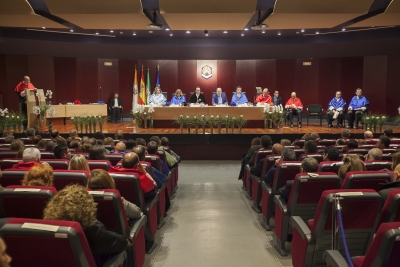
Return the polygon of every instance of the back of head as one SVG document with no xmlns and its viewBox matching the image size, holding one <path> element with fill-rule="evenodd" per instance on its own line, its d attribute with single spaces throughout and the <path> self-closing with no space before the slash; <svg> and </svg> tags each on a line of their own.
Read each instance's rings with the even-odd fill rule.
<svg viewBox="0 0 400 267">
<path fill-rule="evenodd" d="M 319 134 L 315 132 L 313 132 L 311 133 L 311 137 L 314 141 L 318 141 L 320 138 Z"/>
<path fill-rule="evenodd" d="M 389 137 L 382 135 L 379 138 L 381 143 L 384 145 L 384 148 L 389 148 L 390 146 L 391 141 Z"/>
<path fill-rule="evenodd" d="M 336 145 L 346 145 L 347 143 L 344 139 L 340 138 L 338 140 L 337 138 Z"/>
<path fill-rule="evenodd" d="M 325 148 L 325 154 L 327 157 L 329 161 L 337 161 L 339 157 L 339 151 L 336 147 L 332 146 L 329 146 Z"/>
<path fill-rule="evenodd" d="M 363 139 L 357 139 L 358 146 L 365 145 L 366 145 L 366 141 Z"/>
<path fill-rule="evenodd" d="M 89 151 L 89 160 L 104 160 L 105 158 L 106 151 L 105 151 L 104 147 L 99 145 L 94 145 L 96 146 L 92 146 Z"/>
<path fill-rule="evenodd" d="M 74 138 L 78 136 L 78 133 L 76 129 L 74 129 L 70 131 L 70 134 L 71 138 Z"/>
<path fill-rule="evenodd" d="M 15 139 L 17 140 L 13 140 L 10 145 L 9 148 L 11 150 L 17 151 L 23 149 L 24 147 L 24 143 L 19 139 Z"/>
<path fill-rule="evenodd" d="M 83 143 L 81 146 L 81 152 L 89 153 L 92 148 L 92 145 L 90 143 L 86 142 L 87 143 Z"/>
<path fill-rule="evenodd" d="M 56 143 L 58 145 L 67 145 L 66 141 L 63 137 L 59 136 L 58 138 L 57 136 Z"/>
<path fill-rule="evenodd" d="M 136 144 L 137 145 L 141 145 L 145 147 L 146 147 L 146 141 L 142 138 L 138 138 L 135 140 Z"/>
<path fill-rule="evenodd" d="M 369 155 L 368 160 L 381 160 L 382 158 L 382 150 L 381 150 L 377 148 L 374 148 L 369 150 L 368 155 Z"/>
<path fill-rule="evenodd" d="M 139 158 L 137 154 L 133 152 L 129 152 L 131 153 L 127 153 L 123 156 L 122 163 L 122 167 L 127 169 L 131 169 L 135 168 L 136 164 L 139 162 Z"/>
<path fill-rule="evenodd" d="M 29 147 L 24 150 L 22 158 L 23 158 L 23 162 L 39 162 L 41 157 L 40 151 L 37 148 L 33 147 Z"/>
<path fill-rule="evenodd" d="M 140 161 L 144 161 L 146 153 L 145 147 L 141 145 L 138 145 L 134 147 L 132 151 L 136 153 L 138 156 Z"/>
<path fill-rule="evenodd" d="M 281 154 L 283 147 L 281 144 L 277 143 L 273 145 L 272 148 L 272 154 Z"/>
<path fill-rule="evenodd" d="M 73 184 L 66 187 L 57 193 L 48 203 L 44 211 L 44 220 L 55 220 L 74 221 L 79 222 L 84 230 L 92 226 L 96 221 L 96 217 L 97 205 L 92 197 L 83 186 L 77 184 Z"/>
<path fill-rule="evenodd" d="M 42 139 L 43 138 L 39 135 L 35 135 L 32 140 L 33 140 L 33 144 L 37 145 Z"/>
<path fill-rule="evenodd" d="M 400 151 L 395 153 L 392 156 L 392 170 L 394 170 L 396 166 L 400 164 Z"/>
<path fill-rule="evenodd" d="M 340 168 L 338 172 L 338 174 L 339 178 L 343 181 L 345 177 L 347 172 L 360 171 L 364 171 L 367 169 L 366 168 L 362 160 L 356 155 L 348 154 L 343 159 L 343 164 Z"/>
<path fill-rule="evenodd" d="M 164 146 L 169 146 L 169 139 L 166 137 L 162 137 L 161 140 L 161 145 Z"/>
<path fill-rule="evenodd" d="M 52 130 L 50 134 L 51 138 L 53 138 L 53 139 L 58 137 L 59 135 L 59 134 L 58 130 Z"/>
<path fill-rule="evenodd" d="M 103 140 L 103 145 L 114 145 L 114 142 L 113 138 L 109 137 L 105 138 Z"/>
<path fill-rule="evenodd" d="M 373 133 L 370 131 L 365 131 L 364 134 L 364 138 L 372 138 L 373 137 Z"/>
<path fill-rule="evenodd" d="M 53 152 L 56 145 L 56 143 L 52 140 L 47 140 L 45 144 L 45 151 Z"/>
<path fill-rule="evenodd" d="M 135 140 L 131 139 L 129 139 L 129 141 L 128 139 L 126 143 L 125 146 L 126 144 L 126 149 L 133 149 L 136 145 L 136 144 Z"/>
<path fill-rule="evenodd" d="M 14 136 L 10 135 L 6 136 L 4 140 L 5 144 L 9 144 L 14 140 Z"/>
<path fill-rule="evenodd" d="M 90 169 L 87 161 L 85 157 L 86 156 L 80 155 L 82 154 L 78 154 L 76 155 L 75 155 L 71 158 L 68 169 L 71 170 L 84 170 L 90 172 Z"/>
<path fill-rule="evenodd" d="M 272 140 L 270 136 L 268 135 L 263 135 L 261 138 L 261 144 L 264 149 L 268 149 L 271 148 L 272 142 Z"/>
<path fill-rule="evenodd" d="M 291 141 L 288 139 L 282 139 L 280 143 L 282 146 L 290 146 L 291 145 Z"/>
<path fill-rule="evenodd" d="M 72 149 L 78 149 L 80 147 L 80 143 L 79 140 L 72 140 L 71 142 L 70 140 L 69 147 Z"/>
<path fill-rule="evenodd" d="M 65 158 L 62 156 L 68 152 L 68 148 L 67 145 L 58 145 L 54 148 L 54 152 L 53 150 L 56 159 L 60 159 Z"/>
<path fill-rule="evenodd" d="M 350 148 L 358 148 L 358 143 L 355 139 L 351 139 L 347 141 L 347 147 Z"/>
<path fill-rule="evenodd" d="M 99 131 L 93 134 L 93 138 L 97 139 L 98 140 L 102 140 L 106 137 L 105 136 L 102 132 Z"/>
<path fill-rule="evenodd" d="M 158 148 L 158 144 L 156 142 L 152 141 L 150 141 L 147 145 L 147 150 L 149 154 L 155 154 L 157 152 Z"/>
<path fill-rule="evenodd" d="M 22 181 L 22 185 L 29 186 L 53 186 L 53 181 L 54 179 L 53 174 L 53 170 L 51 166 L 47 164 L 40 164 L 30 168 L 28 172 L 24 175 L 24 177 Z"/>
<path fill-rule="evenodd" d="M 309 133 L 304 134 L 301 138 L 301 140 L 306 140 L 304 141 L 312 140 L 311 134 Z"/>
<path fill-rule="evenodd" d="M 317 143 L 313 140 L 309 140 L 304 143 L 304 147 L 305 153 L 316 153 L 317 151 Z"/>
<path fill-rule="evenodd" d="M 122 142 L 118 142 L 115 146 L 114 150 L 116 151 L 114 152 L 124 152 L 126 149 L 126 145 Z"/>
<path fill-rule="evenodd" d="M 89 137 L 87 136 L 83 136 L 81 140 L 82 144 L 85 143 L 89 141 Z"/>
<path fill-rule="evenodd" d="M 46 142 L 46 141 L 42 139 L 43 140 L 41 140 L 37 143 L 37 147 L 39 148 L 43 148 L 44 150 Z"/>
<path fill-rule="evenodd" d="M 111 176 L 104 170 L 100 169 L 96 169 L 91 171 L 90 177 L 88 182 L 87 187 L 94 190 L 103 189 L 116 189 L 115 182 Z"/>
<path fill-rule="evenodd" d="M 260 145 L 261 143 L 261 138 L 259 137 L 255 137 L 257 138 L 253 138 L 251 142 L 251 146 Z"/>
<path fill-rule="evenodd" d="M 390 128 L 386 128 L 384 131 L 384 135 L 390 138 L 394 137 L 393 136 L 393 130 Z"/>
<path fill-rule="evenodd" d="M 301 166 L 304 172 L 317 172 L 318 170 L 318 162 L 315 158 L 309 157 L 307 157 L 303 159 Z"/>
<path fill-rule="evenodd" d="M 31 128 L 29 128 L 26 130 L 26 134 L 28 138 L 33 138 L 35 135 L 35 129 Z"/>
<path fill-rule="evenodd" d="M 122 130 L 117 130 L 115 134 L 115 139 L 119 140 L 123 139 L 124 136 Z"/>
<path fill-rule="evenodd" d="M 152 136 L 150 139 L 150 141 L 154 141 L 155 142 L 159 145 L 161 145 L 161 139 L 157 136 Z"/>
<path fill-rule="evenodd" d="M 293 149 L 289 148 L 285 147 L 287 148 L 284 147 L 281 153 L 282 159 L 284 161 L 296 161 L 296 155 Z"/>
<path fill-rule="evenodd" d="M 93 146 L 98 144 L 96 139 L 94 138 L 89 138 L 88 142 Z"/>
<path fill-rule="evenodd" d="M 341 138 L 346 138 L 344 139 L 350 138 L 351 133 L 350 132 L 348 129 L 344 129 L 342 132 L 341 136 L 343 137 Z"/>
</svg>

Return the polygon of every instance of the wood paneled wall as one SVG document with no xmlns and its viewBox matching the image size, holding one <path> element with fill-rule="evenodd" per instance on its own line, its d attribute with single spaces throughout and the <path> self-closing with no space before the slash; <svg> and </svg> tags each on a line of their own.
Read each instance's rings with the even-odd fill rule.
<svg viewBox="0 0 400 267">
<path fill-rule="evenodd" d="M 256 86 L 269 88 L 270 92 L 278 89 L 285 102 L 292 91 L 296 91 L 304 104 L 321 103 L 326 110 L 328 101 L 334 96 L 336 90 L 341 90 L 345 99 L 349 102 L 356 88 L 360 87 L 371 103 L 370 110 L 375 113 L 384 113 L 396 116 L 398 104 L 395 97 L 400 87 L 400 55 L 367 56 L 363 57 L 274 59 L 236 60 L 136 60 L 56 57 L 42 56 L 8 55 L 0 55 L 0 93 L 3 97 L 3 106 L 13 110 L 18 110 L 18 103 L 14 88 L 24 75 L 29 75 L 33 84 L 38 88 L 49 89 L 54 92 L 53 99 L 54 104 L 69 102 L 79 99 L 83 103 L 97 102 L 99 98 L 99 87 L 102 87 L 102 100 L 107 101 L 118 91 L 125 107 L 123 113 L 127 113 L 131 110 L 134 67 L 138 68 L 139 81 L 143 64 L 145 75 L 148 67 L 150 73 L 152 89 L 155 85 L 156 66 L 160 65 L 161 90 L 168 92 L 169 100 L 177 88 L 181 89 L 188 95 L 198 84 L 206 96 L 207 102 L 211 104 L 211 94 L 220 86 L 230 99 L 237 85 L 242 86 L 250 101 L 254 100 Z M 200 70 L 205 64 L 213 67 L 213 76 L 207 80 L 201 77 Z M 105 61 L 112 62 L 112 66 L 104 66 Z M 304 61 L 311 62 L 310 66 L 303 65 Z"/>
</svg>

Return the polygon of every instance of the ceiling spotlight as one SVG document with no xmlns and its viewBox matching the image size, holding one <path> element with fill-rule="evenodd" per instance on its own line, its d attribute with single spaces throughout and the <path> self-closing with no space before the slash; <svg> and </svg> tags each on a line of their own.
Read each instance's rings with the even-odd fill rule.
<svg viewBox="0 0 400 267">
<path fill-rule="evenodd" d="M 123 32 L 120 32 L 120 34 L 123 34 Z"/>
<path fill-rule="evenodd" d="M 223 33 L 225 34 L 229 32 L 225 31 Z"/>
<path fill-rule="evenodd" d="M 319 34 L 318 30 L 316 33 L 317 34 Z"/>
<path fill-rule="evenodd" d="M 186 31 L 187 34 L 191 33 L 189 32 L 191 31 Z"/>
<path fill-rule="evenodd" d="M 113 33 L 115 31 L 111 30 L 110 29 L 110 33 Z"/>
<path fill-rule="evenodd" d="M 97 35 L 100 33 L 96 32 L 96 36 Z"/>
<path fill-rule="evenodd" d="M 149 31 L 149 33 L 153 33 L 153 31 Z"/>
<path fill-rule="evenodd" d="M 278 35 L 281 35 L 280 31 L 279 33 L 278 31 Z"/>
<path fill-rule="evenodd" d="M 344 29 L 343 27 L 342 31 L 346 31 L 345 27 Z"/>
<path fill-rule="evenodd" d="M 136 33 L 133 33 L 134 36 L 136 36 Z"/>
<path fill-rule="evenodd" d="M 74 32 L 74 30 L 72 29 L 70 29 L 70 32 Z"/>
<path fill-rule="evenodd" d="M 243 32 L 241 35 L 242 36 L 244 36 Z"/>
<path fill-rule="evenodd" d="M 204 30 L 205 37 L 206 36 L 208 36 L 208 32 L 209 34 L 208 30 Z"/>
<path fill-rule="evenodd" d="M 42 27 L 42 29 L 46 29 L 46 27 Z"/>
<path fill-rule="evenodd" d="M 375 26 L 370 26 L 373 28 Z"/>
<path fill-rule="evenodd" d="M 296 33 L 297 34 L 299 34 L 298 30 Z"/>
<path fill-rule="evenodd" d="M 263 35 L 265 32 L 266 31 L 262 31 Z"/>
<path fill-rule="evenodd" d="M 173 36 L 172 32 L 170 35 L 171 36 Z"/>
<path fill-rule="evenodd" d="M 301 29 L 302 34 L 305 30 L 303 29 Z"/>
<path fill-rule="evenodd" d="M 249 28 L 244 28 L 245 31 L 249 30 L 247 29 Z"/>
<path fill-rule="evenodd" d="M 164 30 L 168 31 L 171 29 L 167 28 Z"/>
</svg>

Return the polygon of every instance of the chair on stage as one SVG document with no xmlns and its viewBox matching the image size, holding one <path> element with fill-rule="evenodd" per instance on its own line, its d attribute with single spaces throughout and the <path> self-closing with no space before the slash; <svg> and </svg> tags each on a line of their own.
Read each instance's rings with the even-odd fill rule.
<svg viewBox="0 0 400 267">
<path fill-rule="evenodd" d="M 294 267 L 327 266 L 322 257 L 324 251 L 332 248 L 332 228 L 338 228 L 338 222 L 332 226 L 332 199 L 335 195 L 339 195 L 345 235 L 348 241 L 347 244 L 349 250 L 350 256 L 365 255 L 376 231 L 383 204 L 382 198 L 373 189 L 337 189 L 324 191 L 321 196 L 313 219 L 307 222 L 303 221 L 300 216 L 292 216 L 290 220 L 293 234 L 292 243 L 292 264 Z M 343 255 L 343 243 L 339 237 L 339 245 L 341 254 Z"/>
<path fill-rule="evenodd" d="M 321 105 L 319 104 L 309 104 L 307 108 L 307 113 L 308 111 L 307 118 L 307 127 L 309 124 L 309 117 L 311 116 L 315 116 L 317 119 L 319 116 L 320 120 L 320 126 L 322 126 L 322 117 L 323 109 Z"/>
</svg>

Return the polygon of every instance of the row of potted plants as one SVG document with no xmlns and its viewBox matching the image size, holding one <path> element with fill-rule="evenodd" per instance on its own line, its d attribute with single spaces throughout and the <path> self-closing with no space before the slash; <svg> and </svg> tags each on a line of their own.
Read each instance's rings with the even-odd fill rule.
<svg viewBox="0 0 400 267">
<path fill-rule="evenodd" d="M 221 134 L 221 130 L 224 125 L 226 131 L 224 132 L 228 133 L 230 128 L 232 133 L 234 133 L 235 126 L 237 126 L 239 130 L 239 133 L 242 133 L 242 129 L 246 122 L 243 116 L 235 117 L 228 115 L 224 117 L 222 116 L 216 116 L 210 115 L 212 116 L 207 117 L 203 115 L 199 116 L 186 116 L 180 115 L 176 121 L 176 122 L 180 127 L 180 132 L 182 135 L 184 126 L 187 126 L 187 131 L 190 135 L 191 126 L 195 128 L 195 133 L 198 134 L 199 125 L 201 126 L 203 135 L 206 133 L 205 129 L 208 124 L 210 129 L 210 133 L 213 134 L 214 132 L 214 127 L 216 127 L 218 131 L 218 134 Z"/>
</svg>

